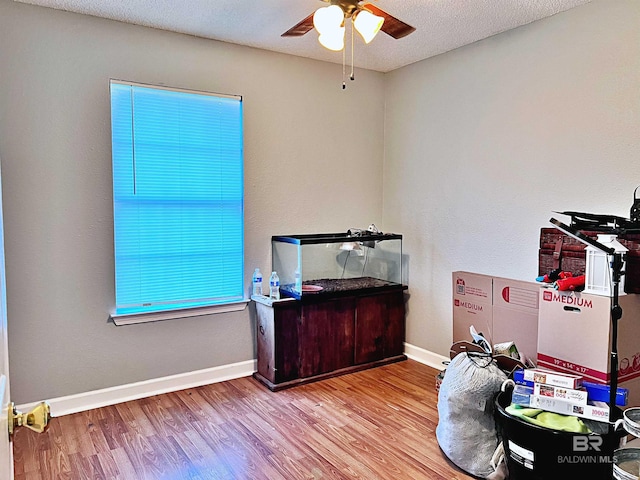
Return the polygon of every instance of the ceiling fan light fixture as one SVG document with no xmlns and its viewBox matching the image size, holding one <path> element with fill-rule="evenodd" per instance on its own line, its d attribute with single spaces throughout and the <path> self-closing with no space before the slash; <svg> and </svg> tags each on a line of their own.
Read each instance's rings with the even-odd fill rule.
<svg viewBox="0 0 640 480">
<path fill-rule="evenodd" d="M 338 27 L 320 34 L 318 38 L 319 43 L 324 47 L 330 50 L 335 51 L 340 51 L 344 49 L 345 27 Z"/>
<path fill-rule="evenodd" d="M 330 33 L 335 30 L 340 28 L 344 19 L 344 11 L 337 5 L 329 5 L 331 6 L 319 8 L 313 15 L 313 24 L 316 30 L 321 34 Z"/>
<path fill-rule="evenodd" d="M 370 43 L 380 30 L 384 22 L 384 17 L 377 16 L 366 10 L 359 10 L 355 16 L 353 23 L 355 28 L 362 37 L 366 44 Z"/>
</svg>

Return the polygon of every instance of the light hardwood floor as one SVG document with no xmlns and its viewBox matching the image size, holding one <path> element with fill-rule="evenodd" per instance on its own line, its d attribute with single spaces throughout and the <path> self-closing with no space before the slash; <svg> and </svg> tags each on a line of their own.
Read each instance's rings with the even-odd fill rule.
<svg viewBox="0 0 640 480">
<path fill-rule="evenodd" d="M 14 447 L 16 480 L 84 479 L 101 480 L 257 479 L 272 480 L 308 479 L 313 480 L 346 479 L 380 480 L 429 479 L 456 480 L 472 478 L 450 464 L 439 449 L 435 436 L 437 416 L 436 370 L 409 360 L 277 392 L 271 392 L 249 377 L 142 399 L 53 419 L 47 432 L 39 435 L 23 428 L 15 432 Z"/>
</svg>

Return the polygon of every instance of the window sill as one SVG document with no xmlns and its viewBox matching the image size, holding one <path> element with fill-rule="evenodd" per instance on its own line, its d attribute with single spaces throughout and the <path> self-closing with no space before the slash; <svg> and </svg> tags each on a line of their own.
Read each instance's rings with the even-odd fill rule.
<svg viewBox="0 0 640 480">
<path fill-rule="evenodd" d="M 116 326 L 120 326 L 159 321 L 192 317 L 212 314 L 225 313 L 240 311 L 245 309 L 250 300 L 243 300 L 238 302 L 229 304 L 200 307 L 167 311 L 126 314 L 121 315 L 111 314 L 110 317 Z"/>
</svg>

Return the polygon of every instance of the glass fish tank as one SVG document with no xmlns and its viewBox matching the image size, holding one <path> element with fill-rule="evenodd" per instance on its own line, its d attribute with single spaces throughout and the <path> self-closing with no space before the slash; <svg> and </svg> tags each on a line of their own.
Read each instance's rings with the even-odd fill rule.
<svg viewBox="0 0 640 480">
<path fill-rule="evenodd" d="M 393 286 L 402 287 L 402 234 L 381 233 L 357 230 L 343 233 L 326 233 L 272 236 L 272 270 L 277 272 L 280 279 L 280 292 L 282 296 L 301 299 L 303 295 L 314 295 L 355 290 L 387 288 Z"/>
</svg>

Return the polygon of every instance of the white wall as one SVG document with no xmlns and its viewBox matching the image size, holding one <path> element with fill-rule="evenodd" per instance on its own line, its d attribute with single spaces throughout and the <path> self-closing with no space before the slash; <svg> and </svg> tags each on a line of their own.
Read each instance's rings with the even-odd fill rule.
<svg viewBox="0 0 640 480">
<path fill-rule="evenodd" d="M 245 143 L 246 284 L 248 289 L 253 268 L 270 269 L 270 235 L 278 234 L 346 231 L 349 227 L 380 223 L 382 211 L 383 111 L 383 74 L 359 70 L 356 81 L 343 92 L 340 66 L 13 2 L 0 0 L 0 153 L 4 201 L 11 382 L 13 400 L 19 404 L 254 359 L 254 310 L 116 328 L 108 319 L 114 304 L 109 78 L 242 95 L 244 99 Z"/>
<path fill-rule="evenodd" d="M 555 210 L 576 210 L 627 215 L 633 190 L 640 182 L 640 8 L 638 0 L 596 1 L 550 18 L 384 75 L 367 71 L 358 72 L 356 83 L 342 92 L 340 66 L 0 0 L 0 144 L 5 222 L 11 379 L 14 402 L 25 403 L 247 360 L 254 358 L 253 311 L 117 328 L 107 320 L 114 303 L 108 79 L 114 78 L 244 95 L 245 104 L 246 268 L 247 285 L 254 266 L 269 269 L 271 234 L 338 231 L 375 222 L 382 230 L 403 233 L 409 262 L 409 305 L 407 342 L 446 355 L 451 341 L 451 271 L 462 269 L 532 280 L 537 273 L 537 236 Z"/>
<path fill-rule="evenodd" d="M 552 226 L 548 221 L 556 211 L 572 210 L 628 216 L 634 189 L 640 181 L 640 2 L 636 0 L 600 0 L 405 68 L 386 75 L 385 147 L 383 223 L 387 229 L 405 234 L 405 252 L 410 258 L 410 294 L 407 334 L 408 343 L 445 355 L 452 340 L 451 271 L 465 270 L 533 281 L 537 275 L 538 229 Z"/>
</svg>

